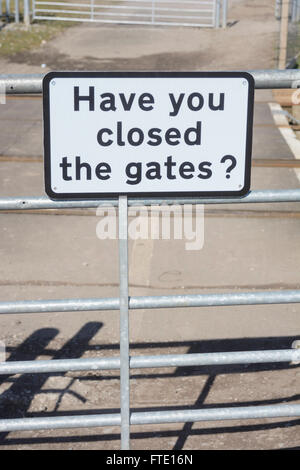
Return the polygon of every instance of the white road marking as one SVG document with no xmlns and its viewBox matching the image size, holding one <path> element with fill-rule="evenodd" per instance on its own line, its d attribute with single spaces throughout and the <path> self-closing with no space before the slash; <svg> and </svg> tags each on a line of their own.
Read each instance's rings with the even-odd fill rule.
<svg viewBox="0 0 300 470">
<path fill-rule="evenodd" d="M 289 125 L 288 118 L 282 113 L 283 109 L 279 103 L 270 102 L 269 105 L 274 121 L 278 128 L 281 134 L 288 145 L 291 151 L 296 159 L 300 159 L 300 141 L 293 130 Z M 294 171 L 300 183 L 300 168 L 294 168 Z"/>
</svg>

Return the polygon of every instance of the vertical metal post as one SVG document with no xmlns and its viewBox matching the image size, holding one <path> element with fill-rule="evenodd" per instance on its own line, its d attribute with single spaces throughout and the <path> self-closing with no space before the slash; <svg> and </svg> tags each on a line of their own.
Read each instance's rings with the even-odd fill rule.
<svg viewBox="0 0 300 470">
<path fill-rule="evenodd" d="M 289 13 L 289 0 L 283 0 L 282 3 L 281 21 L 280 36 L 280 44 L 279 63 L 278 68 L 282 70 L 286 68 L 287 52 L 288 29 Z"/>
<path fill-rule="evenodd" d="M 296 0 L 291 0 L 292 4 L 291 5 L 291 21 L 294 22 L 296 21 L 296 12 L 297 4 Z"/>
<path fill-rule="evenodd" d="M 155 0 L 152 0 L 152 4 L 151 17 L 151 21 L 153 25 L 155 21 Z"/>
<path fill-rule="evenodd" d="M 19 0 L 15 0 L 15 23 L 18 24 L 19 22 Z"/>
<path fill-rule="evenodd" d="M 216 0 L 215 13 L 215 27 L 218 28 L 219 28 L 220 24 L 220 0 Z"/>
<path fill-rule="evenodd" d="M 216 27 L 216 16 L 217 0 L 213 0 L 212 7 L 212 19 L 211 17 L 212 26 Z"/>
<path fill-rule="evenodd" d="M 275 17 L 278 21 L 281 17 L 281 0 L 276 0 L 275 7 Z"/>
<path fill-rule="evenodd" d="M 130 393 L 129 378 L 130 374 L 129 365 L 129 310 L 128 306 L 129 302 L 128 273 L 128 205 L 127 196 L 119 196 L 119 272 L 120 294 L 120 365 L 121 419 L 121 450 L 129 450 L 130 432 Z"/>
<path fill-rule="evenodd" d="M 94 0 L 91 0 L 90 4 L 91 14 L 90 19 L 93 20 L 94 20 Z"/>
<path fill-rule="evenodd" d="M 29 4 L 29 0 L 24 0 L 24 24 L 27 26 L 29 26 L 30 22 L 30 13 Z"/>
<path fill-rule="evenodd" d="M 6 13 L 7 19 L 10 15 L 10 4 L 9 0 L 6 0 Z"/>
<path fill-rule="evenodd" d="M 226 28 L 227 24 L 228 5 L 228 0 L 223 0 L 223 18 L 222 25 L 224 29 Z"/>
</svg>

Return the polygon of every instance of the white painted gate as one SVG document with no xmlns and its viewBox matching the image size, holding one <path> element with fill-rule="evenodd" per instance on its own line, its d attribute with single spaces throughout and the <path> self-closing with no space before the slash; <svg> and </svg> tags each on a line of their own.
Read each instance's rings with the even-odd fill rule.
<svg viewBox="0 0 300 470">
<path fill-rule="evenodd" d="M 222 13 L 222 25 L 226 27 L 227 7 L 227 0 L 77 0 L 62 1 L 48 0 L 33 0 L 33 19 L 48 20 L 55 20 L 110 23 L 123 24 L 184 26 L 201 27 L 219 27 Z"/>
</svg>

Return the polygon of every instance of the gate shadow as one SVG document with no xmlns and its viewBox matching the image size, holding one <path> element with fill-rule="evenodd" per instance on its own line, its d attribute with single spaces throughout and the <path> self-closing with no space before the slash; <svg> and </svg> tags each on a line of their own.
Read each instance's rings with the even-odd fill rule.
<svg viewBox="0 0 300 470">
<path fill-rule="evenodd" d="M 119 371 L 109 376 L 101 375 L 99 370 L 99 376 L 79 376 L 74 372 L 67 387 L 56 390 L 41 390 L 50 376 L 64 376 L 66 373 L 49 373 L 12 375 L 0 376 L 0 385 L 5 383 L 6 389 L 0 396 L 0 419 L 48 416 L 62 416 L 113 413 L 120 413 L 120 408 L 78 410 L 66 411 L 59 410 L 62 398 L 67 394 L 71 394 L 84 403 L 87 399 L 69 388 L 76 379 L 83 381 L 106 381 L 119 379 Z M 178 367 L 170 372 L 160 373 L 153 369 L 132 370 L 131 375 L 136 380 L 154 380 L 158 378 L 170 379 L 176 377 L 207 376 L 206 381 L 193 405 L 186 406 L 140 407 L 131 407 L 132 412 L 141 411 L 184 410 L 259 405 L 267 405 L 292 402 L 300 400 L 300 394 L 256 401 L 205 404 L 205 402 L 219 374 L 252 373 L 263 371 L 277 371 L 300 367 L 300 365 L 287 363 L 265 363 L 263 364 L 245 364 Z M 90 340 L 96 335 L 103 326 L 102 322 L 88 322 L 69 340 L 58 351 L 48 346 L 60 331 L 54 328 L 44 328 L 36 331 L 15 348 L 7 348 L 9 355 L 8 361 L 34 360 L 41 356 L 48 356 L 54 359 L 78 358 L 88 351 L 90 356 L 96 357 L 107 356 L 109 351 L 119 351 L 119 344 L 89 344 Z M 270 337 L 227 339 L 141 343 L 130 344 L 131 355 L 144 354 L 151 354 L 151 350 L 160 350 L 161 355 L 165 349 L 169 355 L 171 349 L 187 350 L 187 354 L 201 353 L 290 349 L 292 342 L 300 338 L 300 336 L 287 336 L 283 337 Z M 211 427 L 203 429 L 193 429 L 193 423 L 184 423 L 179 430 L 166 430 L 131 432 L 131 439 L 144 439 L 158 437 L 177 438 L 173 450 L 183 449 L 188 437 L 257 431 L 300 426 L 300 419 L 290 419 L 269 423 Z M 121 439 L 119 433 L 67 436 L 24 437 L 8 438 L 9 432 L 0 433 L 0 445 L 11 446 L 26 444 L 43 444 L 112 441 Z M 34 397 L 40 393 L 58 393 L 54 412 L 35 412 L 29 411 Z"/>
</svg>

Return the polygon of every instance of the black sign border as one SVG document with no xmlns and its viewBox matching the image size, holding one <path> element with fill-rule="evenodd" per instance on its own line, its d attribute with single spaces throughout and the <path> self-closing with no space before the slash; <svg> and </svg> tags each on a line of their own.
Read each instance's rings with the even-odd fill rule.
<svg viewBox="0 0 300 470">
<path fill-rule="evenodd" d="M 176 197 L 205 198 L 228 197 L 243 197 L 250 191 L 253 124 L 253 118 L 254 96 L 255 83 L 252 75 L 247 72 L 159 72 L 152 71 L 148 72 L 83 72 L 63 71 L 57 72 L 53 71 L 46 74 L 43 79 L 43 107 L 44 129 L 44 167 L 45 189 L 47 195 L 52 199 L 91 199 L 114 198 L 122 195 L 126 195 L 131 198 L 143 198 L 152 197 L 163 198 Z M 111 78 L 199 78 L 243 78 L 248 81 L 249 89 L 248 99 L 247 122 L 246 149 L 244 187 L 238 191 L 209 191 L 189 192 L 185 191 L 163 192 L 127 192 L 113 193 L 109 192 L 89 193 L 57 193 L 52 190 L 51 183 L 51 159 L 50 136 L 50 114 L 49 87 L 50 81 L 56 78 L 102 78 L 100 77 Z"/>
</svg>

